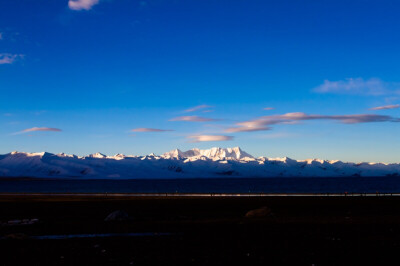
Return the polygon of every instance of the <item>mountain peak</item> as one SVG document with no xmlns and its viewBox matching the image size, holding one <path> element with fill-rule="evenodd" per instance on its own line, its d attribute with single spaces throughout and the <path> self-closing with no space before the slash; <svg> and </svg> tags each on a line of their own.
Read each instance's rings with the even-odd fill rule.
<svg viewBox="0 0 400 266">
<path fill-rule="evenodd" d="M 99 152 L 93 154 L 91 154 L 86 157 L 93 158 L 106 158 L 107 156 Z"/>
<path fill-rule="evenodd" d="M 238 160 L 248 157 L 249 158 L 254 158 L 253 156 L 243 151 L 240 147 L 228 148 L 212 147 L 214 148 L 203 150 L 196 148 L 183 152 L 178 149 L 173 150 L 164 154 L 165 157 L 182 158 L 189 158 L 193 157 L 204 156 L 210 159 L 214 160 L 218 160 L 230 158 Z"/>
<path fill-rule="evenodd" d="M 170 178 L 193 177 L 221 177 L 221 173 L 231 173 L 235 176 L 248 177 L 273 177 L 282 176 L 293 177 L 297 176 L 310 177 L 333 177 L 344 176 L 348 177 L 356 175 L 365 176 L 400 176 L 400 164 L 364 163 L 352 163 L 337 161 L 331 161 L 315 159 L 301 160 L 294 160 L 287 157 L 277 158 L 260 157 L 256 159 L 238 147 L 228 148 L 212 147 L 214 148 L 202 150 L 197 148 L 186 151 L 175 149 L 161 156 L 150 155 L 146 156 L 126 156 L 119 154 L 112 156 L 107 156 L 101 153 L 97 153 L 84 157 L 63 154 L 14 152 L 0 156 L 0 177 L 52 177 L 56 176 L 65 177 L 102 178 Z"/>
</svg>

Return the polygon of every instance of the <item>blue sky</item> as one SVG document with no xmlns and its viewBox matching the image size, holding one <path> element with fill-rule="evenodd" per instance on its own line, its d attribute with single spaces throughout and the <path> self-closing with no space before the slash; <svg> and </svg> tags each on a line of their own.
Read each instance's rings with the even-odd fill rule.
<svg viewBox="0 0 400 266">
<path fill-rule="evenodd" d="M 36 151 L 62 152 L 83 155 L 95 152 L 134 154 L 162 153 L 175 148 L 179 149 L 239 146 L 255 156 L 337 159 L 349 161 L 373 161 L 400 162 L 400 108 L 400 52 L 400 3 L 396 1 L 256 1 L 156 0 L 152 1 L 116 0 L 37 0 L 0 1 L 0 154 L 15 150 L 31 152 Z"/>
</svg>

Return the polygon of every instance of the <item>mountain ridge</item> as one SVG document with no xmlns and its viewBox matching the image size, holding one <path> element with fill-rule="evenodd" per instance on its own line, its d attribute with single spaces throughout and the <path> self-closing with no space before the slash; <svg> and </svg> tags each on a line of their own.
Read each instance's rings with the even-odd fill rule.
<svg viewBox="0 0 400 266">
<path fill-rule="evenodd" d="M 318 159 L 296 160 L 287 157 L 277 158 L 260 157 L 256 158 L 244 151 L 240 147 L 226 148 L 215 147 L 210 149 L 203 150 L 196 148 L 186 151 L 175 149 L 160 155 L 151 154 L 142 156 L 117 154 L 113 156 L 108 156 L 99 152 L 85 156 L 69 155 L 64 153 L 54 154 L 46 152 L 34 153 L 16 152 L 0 155 L 0 177 L 61 177 L 66 178 L 70 177 L 93 178 L 182 178 L 204 177 L 208 178 L 221 177 L 323 177 L 380 176 L 400 176 L 400 164 L 370 163 L 358 163 L 344 162 L 337 160 L 324 160 Z"/>
</svg>

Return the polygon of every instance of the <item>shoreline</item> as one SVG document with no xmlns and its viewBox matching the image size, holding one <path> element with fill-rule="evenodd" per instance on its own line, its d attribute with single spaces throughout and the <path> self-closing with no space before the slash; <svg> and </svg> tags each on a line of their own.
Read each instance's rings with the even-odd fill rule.
<svg viewBox="0 0 400 266">
<path fill-rule="evenodd" d="M 300 177 L 290 178 L 284 178 L 225 178 L 203 179 L 199 178 L 195 179 L 141 179 L 119 180 L 92 180 L 70 179 L 0 179 L 0 193 L 13 194 L 34 194 L 38 193 L 51 195 L 54 194 L 100 194 L 104 195 L 117 194 L 125 195 L 129 194 L 136 195 L 140 194 L 157 196 L 190 195 L 197 196 L 201 195 L 208 196 L 214 196 L 219 195 L 223 196 L 234 195 L 248 196 L 259 195 L 263 196 L 276 195 L 286 196 L 287 195 L 314 195 L 329 196 L 336 195 L 340 196 L 347 195 L 369 196 L 378 194 L 395 195 L 400 193 L 400 177 L 368 177 L 328 178 L 324 177 L 318 178 L 313 177 L 305 178 Z"/>
<path fill-rule="evenodd" d="M 26 198 L 35 197 L 42 197 L 61 198 L 65 197 L 90 198 L 106 199 L 109 198 L 155 198 L 159 199 L 166 198 L 228 198 L 271 197 L 399 197 L 400 193 L 324 193 L 95 193 L 97 192 L 89 193 L 79 193 L 81 192 L 73 193 L 36 193 L 13 192 L 9 193 L 0 193 L 0 202 L 3 198 L 12 197 Z"/>
</svg>

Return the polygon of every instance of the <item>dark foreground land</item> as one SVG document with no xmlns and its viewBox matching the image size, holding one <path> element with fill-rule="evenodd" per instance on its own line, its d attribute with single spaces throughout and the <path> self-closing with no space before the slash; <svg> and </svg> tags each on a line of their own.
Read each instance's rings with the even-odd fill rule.
<svg viewBox="0 0 400 266">
<path fill-rule="evenodd" d="M 400 254 L 400 197 L 391 196 L 355 197 L 199 197 L 133 197 L 43 196 L 0 196 L 0 265 L 269 265 L 279 264 L 302 265 L 314 265 L 394 264 L 391 260 Z M 129 214 L 129 219 L 124 221 L 104 221 L 105 216 L 116 210 L 122 210 Z M 266 206 L 272 211 L 263 217 L 245 218 L 247 211 Z"/>
</svg>

